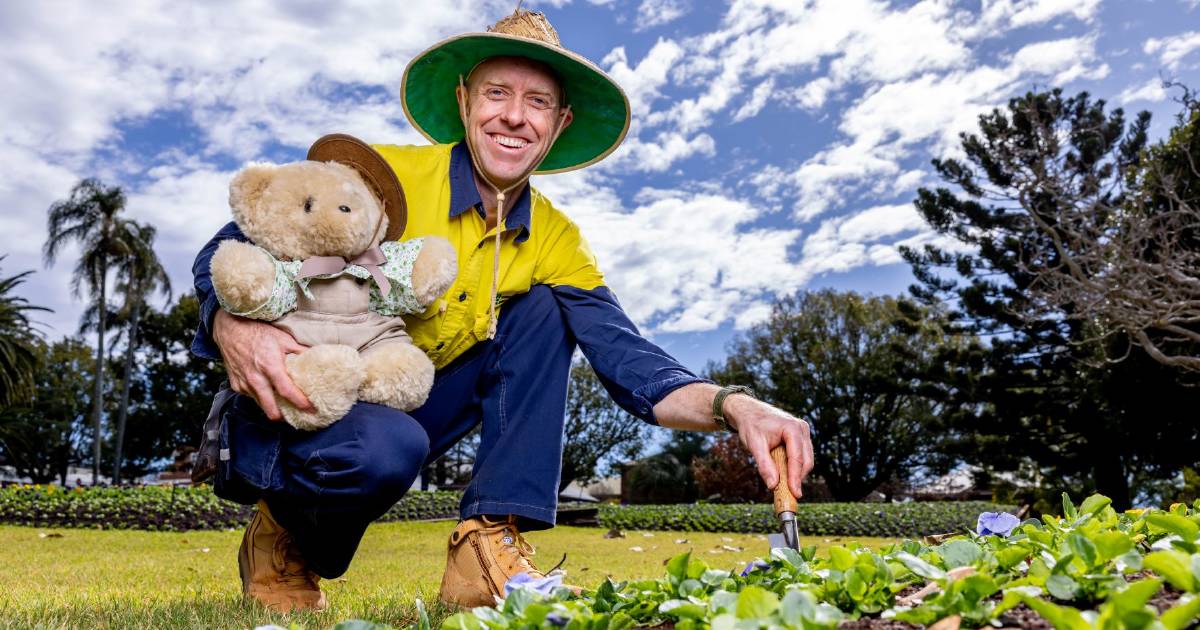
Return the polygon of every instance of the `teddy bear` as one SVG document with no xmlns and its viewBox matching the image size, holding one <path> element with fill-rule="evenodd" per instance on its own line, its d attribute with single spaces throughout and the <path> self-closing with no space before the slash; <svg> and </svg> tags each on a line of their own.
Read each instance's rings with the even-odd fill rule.
<svg viewBox="0 0 1200 630">
<path fill-rule="evenodd" d="M 372 147 L 350 136 L 337 134 L 319 139 L 309 151 L 308 160 L 280 165 L 252 163 L 238 173 L 230 184 L 230 204 L 235 222 L 250 242 L 227 240 L 220 244 L 211 261 L 212 283 L 221 306 L 232 314 L 271 322 L 310 348 L 301 353 L 288 355 L 284 363 L 290 377 L 312 402 L 313 411 L 303 411 L 277 396 L 284 419 L 298 430 L 317 430 L 343 418 L 357 399 L 409 411 L 424 403 L 433 384 L 434 365 L 408 336 L 401 315 L 422 313 L 452 285 L 457 271 L 455 248 L 443 238 L 430 236 L 400 241 L 408 217 L 402 189 L 392 170 Z"/>
</svg>

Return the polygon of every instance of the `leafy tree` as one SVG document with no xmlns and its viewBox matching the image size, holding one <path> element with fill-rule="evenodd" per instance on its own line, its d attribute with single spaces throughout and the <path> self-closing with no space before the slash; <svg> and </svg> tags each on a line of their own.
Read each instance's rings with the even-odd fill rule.
<svg viewBox="0 0 1200 630">
<path fill-rule="evenodd" d="M 979 133 L 961 136 L 965 159 L 933 160 L 938 173 L 956 189 L 919 190 L 916 208 L 949 245 L 926 245 L 923 250 L 902 250 L 919 282 L 911 291 L 921 304 L 946 308 L 946 333 L 988 339 L 987 345 L 946 346 L 923 381 L 949 404 L 944 418 L 953 437 L 948 444 L 962 456 L 996 469 L 1012 469 L 1032 460 L 1039 475 L 1077 491 L 1095 487 L 1121 507 L 1130 505 L 1130 479 L 1134 470 L 1161 472 L 1197 458 L 1181 446 L 1200 438 L 1194 423 L 1175 409 L 1196 409 L 1200 389 L 1185 387 L 1179 374 L 1105 331 L 1108 322 L 1087 314 L 1082 302 L 1047 300 L 1047 270 L 1064 269 L 1089 251 L 1087 216 L 1103 223 L 1128 201 L 1124 184 L 1144 153 L 1149 115 L 1144 113 L 1128 124 L 1121 109 L 1105 112 L 1105 103 L 1084 93 L 1068 98 L 1057 90 L 1026 94 L 980 117 Z M 1114 365 L 1105 360 L 1128 351 L 1128 359 Z M 1075 230 L 1081 237 L 1062 239 L 1063 230 Z"/>
<path fill-rule="evenodd" d="M 1062 105 L 1089 109 L 1070 121 L 1070 144 L 1054 136 L 1056 103 L 1026 107 L 1024 114 L 1038 130 L 1039 142 L 1002 148 L 1022 153 L 993 155 L 996 165 L 1011 176 L 999 184 L 973 177 L 969 184 L 988 199 L 1009 201 L 1019 207 L 1048 246 L 1020 252 L 1014 259 L 1022 274 L 1031 277 L 1027 291 L 1030 310 L 1020 315 L 1031 321 L 1057 316 L 1087 324 L 1088 339 L 1117 354 L 1106 358 L 1118 361 L 1130 356 L 1129 345 L 1137 346 L 1155 360 L 1173 367 L 1200 371 L 1200 207 L 1200 105 L 1184 87 L 1183 107 L 1167 139 L 1147 148 L 1145 131 L 1150 116 L 1143 112 L 1127 130 L 1122 129 L 1119 109 L 1105 117 L 1101 107 L 1087 106 L 1079 97 Z"/>
<path fill-rule="evenodd" d="M 113 471 L 113 483 L 121 483 L 121 472 L 123 449 L 130 402 L 130 390 L 135 368 L 134 359 L 139 345 L 138 330 L 146 298 L 160 290 L 170 296 L 170 281 L 153 248 L 156 231 L 154 227 L 130 222 L 130 230 L 133 238 L 129 239 L 130 251 L 120 259 L 117 273 L 118 289 L 124 296 L 123 312 L 128 320 L 124 372 L 119 406 Z"/>
<path fill-rule="evenodd" d="M 163 312 L 144 304 L 145 314 L 140 319 L 136 363 L 142 368 L 133 370 L 130 380 L 130 398 L 128 422 L 123 454 L 123 476 L 132 478 L 145 474 L 167 462 L 175 449 L 198 445 L 200 428 L 211 406 L 212 398 L 225 378 L 224 370 L 220 363 L 199 358 L 188 351 L 199 320 L 199 304 L 194 295 L 189 293 L 181 296 Z"/>
<path fill-rule="evenodd" d="M 917 388 L 913 377 L 932 364 L 940 347 L 949 344 L 936 327 L 919 324 L 902 325 L 900 303 L 892 297 L 863 297 L 856 294 L 825 290 L 781 298 L 774 306 L 770 318 L 733 340 L 725 364 L 709 368 L 714 381 L 748 384 L 765 400 L 811 423 L 815 459 L 814 476 L 821 477 L 837 500 L 858 500 L 893 478 L 905 478 L 916 466 L 933 462 L 937 455 L 940 403 Z"/>
<path fill-rule="evenodd" d="M 16 288 L 25 281 L 32 271 L 27 271 L 12 276 L 0 277 L 0 406 L 6 406 L 16 402 L 30 394 L 33 377 L 38 364 L 38 355 L 35 349 L 35 342 L 38 336 L 29 319 L 29 311 L 50 311 L 44 307 L 30 305 L 26 299 L 12 294 Z M 6 256 L 0 256 L 1 263 Z"/>
<path fill-rule="evenodd" d="M 80 461 L 87 431 L 87 410 L 90 403 L 89 385 L 92 381 L 92 351 L 81 339 L 66 338 L 51 344 L 37 342 L 36 351 L 45 358 L 36 371 L 35 386 L 32 398 L 21 405 L 9 407 L 0 412 L 0 452 L 16 468 L 18 475 L 30 477 L 35 483 L 48 483 L 56 478 L 65 485 L 69 466 Z"/>
<path fill-rule="evenodd" d="M 573 480 L 588 482 L 595 480 L 599 473 L 601 464 L 615 456 L 628 460 L 637 457 L 640 453 L 649 428 L 644 422 L 620 409 L 611 399 L 589 365 L 584 361 L 577 361 L 571 369 L 566 411 L 565 437 L 562 468 L 559 487 L 560 492 Z"/>
<path fill-rule="evenodd" d="M 674 431 L 661 451 L 635 462 L 624 474 L 624 480 L 628 487 L 626 497 L 630 503 L 690 503 L 698 499 L 698 488 L 692 472 L 693 461 L 707 452 L 711 434 L 695 432 Z"/>
<path fill-rule="evenodd" d="M 48 213 L 48 236 L 43 248 L 44 261 L 47 266 L 52 265 L 63 248 L 76 241 L 82 249 L 72 275 L 72 288 L 77 296 L 86 285 L 89 296 L 98 307 L 97 345 L 95 357 L 96 366 L 93 399 L 94 445 L 93 454 L 93 484 L 98 481 L 100 467 L 104 346 L 106 305 L 108 295 L 107 284 L 110 268 L 115 261 L 132 253 L 138 233 L 131 222 L 120 216 L 126 201 L 124 193 L 119 187 L 106 187 L 98 180 L 89 178 L 82 181 L 73 188 L 68 199 L 57 201 L 50 206 Z"/>
<path fill-rule="evenodd" d="M 762 481 L 752 456 L 735 434 L 717 440 L 706 456 L 693 459 L 692 470 L 700 495 L 708 500 L 724 503 L 752 503 L 772 501 L 772 493 Z"/>
</svg>

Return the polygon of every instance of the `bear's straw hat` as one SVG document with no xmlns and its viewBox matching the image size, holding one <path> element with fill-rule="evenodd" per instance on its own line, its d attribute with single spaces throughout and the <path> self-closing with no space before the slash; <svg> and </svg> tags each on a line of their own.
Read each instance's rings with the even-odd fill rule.
<svg viewBox="0 0 1200 630">
<path fill-rule="evenodd" d="M 358 171 L 365 181 L 373 190 L 382 203 L 388 220 L 388 228 L 383 238 L 383 242 L 398 240 L 405 230 L 407 218 L 407 206 L 402 186 L 394 171 L 382 156 L 370 146 L 358 138 L 344 134 L 329 134 L 320 138 L 310 147 L 306 159 L 321 162 L 337 162 L 351 167 Z"/>
<path fill-rule="evenodd" d="M 543 174 L 575 170 L 599 161 L 616 149 L 627 133 L 630 119 L 630 106 L 625 93 L 615 81 L 587 59 L 563 47 L 555 30 L 543 14 L 518 8 L 514 13 L 502 19 L 485 32 L 458 35 L 439 42 L 416 56 L 407 66 L 401 82 L 401 98 L 406 116 L 412 125 L 429 140 L 436 143 L 453 143 L 464 139 L 464 129 L 454 90 L 477 65 L 488 58 L 503 56 L 525 57 L 547 64 L 558 77 L 574 116 L 573 122 L 564 130 L 534 173 Z"/>
</svg>

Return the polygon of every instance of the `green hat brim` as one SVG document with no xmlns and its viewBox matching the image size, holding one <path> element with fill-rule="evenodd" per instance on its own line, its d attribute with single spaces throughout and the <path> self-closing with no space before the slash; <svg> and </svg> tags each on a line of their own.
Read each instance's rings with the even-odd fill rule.
<svg viewBox="0 0 1200 630">
<path fill-rule="evenodd" d="M 585 58 L 564 49 L 527 38 L 497 33 L 473 33 L 453 37 L 438 43 L 416 56 L 409 64 L 402 79 L 401 98 L 407 119 L 426 138 L 435 143 L 455 143 L 465 138 L 455 89 L 477 64 L 489 58 L 501 56 L 526 57 L 546 64 L 553 69 L 562 83 L 573 113 L 573 122 L 564 130 L 534 174 L 546 174 L 575 170 L 599 161 L 616 149 L 627 133 L 630 119 L 630 105 L 622 89 L 605 73 Z"/>
</svg>

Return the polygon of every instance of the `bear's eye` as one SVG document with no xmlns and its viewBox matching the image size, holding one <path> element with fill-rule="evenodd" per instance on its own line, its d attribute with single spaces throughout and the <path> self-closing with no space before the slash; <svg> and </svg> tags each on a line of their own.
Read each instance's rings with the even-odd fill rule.
<svg viewBox="0 0 1200 630">
<path fill-rule="evenodd" d="M 351 208 L 345 205 L 341 205 L 340 207 L 339 205 L 339 210 L 344 213 L 349 213 L 351 212 Z"/>
<path fill-rule="evenodd" d="M 304 210 L 307 214 L 312 212 L 312 207 L 314 200 L 312 196 L 310 196 L 305 199 L 304 206 Z"/>
</svg>

